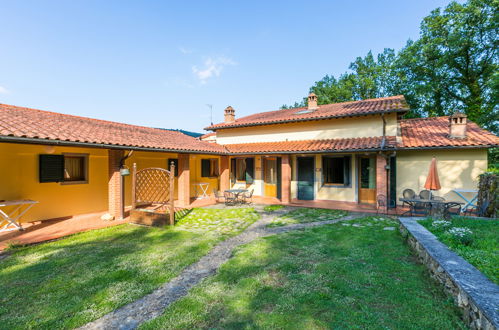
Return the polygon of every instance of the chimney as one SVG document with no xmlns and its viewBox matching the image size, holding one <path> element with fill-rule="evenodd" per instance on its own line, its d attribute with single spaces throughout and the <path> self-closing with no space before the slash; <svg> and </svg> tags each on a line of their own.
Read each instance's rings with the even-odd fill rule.
<svg viewBox="0 0 499 330">
<path fill-rule="evenodd" d="M 224 111 L 224 122 L 227 123 L 231 123 L 235 121 L 235 110 L 230 106 L 228 106 Z"/>
<path fill-rule="evenodd" d="M 463 113 L 462 113 L 458 111 L 449 117 L 449 137 L 452 138 L 466 138 L 467 132 L 467 116 Z"/>
<path fill-rule="evenodd" d="M 308 109 L 311 110 L 316 110 L 318 108 L 317 103 L 317 97 L 313 92 L 309 94 L 308 99 Z"/>
</svg>

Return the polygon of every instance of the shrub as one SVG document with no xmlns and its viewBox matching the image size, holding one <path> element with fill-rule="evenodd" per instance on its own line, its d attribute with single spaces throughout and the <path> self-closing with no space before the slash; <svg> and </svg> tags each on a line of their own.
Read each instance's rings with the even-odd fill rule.
<svg viewBox="0 0 499 330">
<path fill-rule="evenodd" d="M 452 226 L 452 224 L 450 221 L 442 220 L 434 220 L 431 225 L 434 229 L 439 230 L 444 230 Z"/>
<path fill-rule="evenodd" d="M 447 232 L 450 236 L 453 241 L 464 245 L 470 245 L 473 241 L 473 235 L 472 237 L 473 232 L 468 228 L 459 227 L 450 228 Z"/>
</svg>

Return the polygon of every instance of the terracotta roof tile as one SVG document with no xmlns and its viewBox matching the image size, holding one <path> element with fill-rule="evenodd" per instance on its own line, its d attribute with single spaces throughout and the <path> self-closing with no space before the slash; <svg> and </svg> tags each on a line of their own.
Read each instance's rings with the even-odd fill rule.
<svg viewBox="0 0 499 330">
<path fill-rule="evenodd" d="M 312 152 L 343 152 L 347 151 L 374 150 L 381 149 L 382 137 L 363 137 L 361 138 L 346 138 L 338 139 L 316 140 L 285 141 L 277 142 L 268 142 L 224 145 L 230 153 L 235 154 L 268 153 L 289 153 Z M 396 144 L 395 137 L 391 136 L 386 139 L 385 149 L 394 148 Z"/>
<path fill-rule="evenodd" d="M 378 113 L 401 112 L 407 112 L 409 108 L 403 95 L 388 97 L 324 105 L 319 105 L 317 110 L 311 112 L 299 113 L 308 109 L 302 108 L 286 109 L 259 113 L 236 119 L 236 121 L 231 123 L 219 123 L 206 128 L 210 130 L 215 130 L 225 128 L 262 125 L 278 123 L 303 121 L 342 117 L 366 115 Z"/>
<path fill-rule="evenodd" d="M 422 118 L 414 119 L 406 119 L 400 121 L 402 140 L 403 142 L 401 147 L 406 148 L 457 147 L 486 147 L 499 145 L 499 138 L 492 133 L 481 128 L 475 123 L 468 121 L 467 126 L 467 137 L 462 139 L 454 138 L 449 138 L 449 116 L 443 117 Z"/>
<path fill-rule="evenodd" d="M 93 144 L 102 144 L 129 147 L 139 147 L 177 151 L 182 151 L 218 153 L 225 153 L 225 148 L 219 145 L 199 140 L 176 131 L 145 127 L 88 118 L 8 105 L 0 103 L 0 135 L 21 138 L 28 138 L 44 140 L 53 140 L 73 142 L 81 142 Z"/>
</svg>

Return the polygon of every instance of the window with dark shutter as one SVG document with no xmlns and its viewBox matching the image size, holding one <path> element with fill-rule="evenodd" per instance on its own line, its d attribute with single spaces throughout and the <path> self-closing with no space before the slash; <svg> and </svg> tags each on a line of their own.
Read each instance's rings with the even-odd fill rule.
<svg viewBox="0 0 499 330">
<path fill-rule="evenodd" d="M 64 155 L 52 155 L 40 154 L 39 157 L 39 183 L 56 182 L 60 182 L 64 181 Z"/>
<path fill-rule="evenodd" d="M 246 158 L 246 167 L 245 178 L 246 184 L 253 184 L 254 180 L 254 158 Z"/>
<path fill-rule="evenodd" d="M 210 177 L 210 160 L 208 159 L 202 159 L 201 162 L 201 176 L 204 177 Z"/>
<path fill-rule="evenodd" d="M 323 183 L 328 185 L 345 186 L 349 186 L 351 182 L 351 156 L 344 156 L 342 157 L 322 157 L 322 161 Z"/>
</svg>

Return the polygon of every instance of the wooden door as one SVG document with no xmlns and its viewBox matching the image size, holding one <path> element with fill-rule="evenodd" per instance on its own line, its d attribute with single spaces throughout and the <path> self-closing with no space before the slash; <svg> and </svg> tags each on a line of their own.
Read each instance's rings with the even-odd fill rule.
<svg viewBox="0 0 499 330">
<path fill-rule="evenodd" d="M 314 170 L 315 166 L 314 157 L 298 157 L 297 161 L 298 163 L 298 177 L 298 200 L 314 200 L 314 183 L 315 179 Z"/>
<path fill-rule="evenodd" d="M 264 196 L 269 197 L 277 197 L 278 177 L 277 157 L 268 157 L 263 159 L 263 172 L 264 182 Z"/>
<path fill-rule="evenodd" d="M 359 158 L 359 203 L 367 203 L 371 204 L 376 203 L 376 160 L 375 156 L 369 157 L 363 157 L 365 156 Z"/>
</svg>

